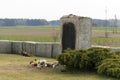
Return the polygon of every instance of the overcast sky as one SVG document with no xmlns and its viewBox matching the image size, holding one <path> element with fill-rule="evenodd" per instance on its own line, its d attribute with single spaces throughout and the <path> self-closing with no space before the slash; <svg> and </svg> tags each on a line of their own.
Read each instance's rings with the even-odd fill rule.
<svg viewBox="0 0 120 80">
<path fill-rule="evenodd" d="M 52 20 L 60 19 L 63 15 L 73 14 L 81 16 L 89 17 L 99 19 L 104 19 L 106 18 L 105 13 L 106 7 L 107 9 L 107 18 L 114 18 L 115 13 L 120 20 L 120 4 L 119 0 L 0 0 L 0 18 L 31 18 L 43 19 Z"/>
</svg>

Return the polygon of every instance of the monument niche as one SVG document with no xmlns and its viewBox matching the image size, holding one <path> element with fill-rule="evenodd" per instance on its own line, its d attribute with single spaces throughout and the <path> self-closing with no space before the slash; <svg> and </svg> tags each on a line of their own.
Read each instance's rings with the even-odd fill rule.
<svg viewBox="0 0 120 80">
<path fill-rule="evenodd" d="M 68 15 L 61 17 L 60 21 L 61 23 L 61 27 L 62 25 L 61 30 L 62 30 L 61 33 L 61 39 L 62 51 L 63 51 L 68 48 L 75 49 L 87 49 L 91 47 L 91 30 L 92 22 L 91 18 L 86 17 L 82 17 L 71 14 L 69 15 Z"/>
</svg>

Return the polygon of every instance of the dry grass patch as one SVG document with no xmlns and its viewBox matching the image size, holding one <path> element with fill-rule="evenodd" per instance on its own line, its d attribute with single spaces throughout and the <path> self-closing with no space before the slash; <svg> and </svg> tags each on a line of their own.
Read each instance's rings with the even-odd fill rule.
<svg viewBox="0 0 120 80">
<path fill-rule="evenodd" d="M 58 70 L 53 69 L 49 68 L 41 69 L 41 70 L 37 68 L 32 68 L 34 67 L 29 66 L 29 61 L 35 59 L 35 58 L 38 59 L 46 59 L 48 61 L 55 61 L 55 59 L 48 58 L 34 57 L 26 57 L 18 55 L 12 54 L 0 54 L 0 80 L 115 80 L 115 79 L 99 75 L 95 74 L 97 73 L 91 72 L 76 72 L 72 73 L 68 72 L 61 72 Z"/>
</svg>

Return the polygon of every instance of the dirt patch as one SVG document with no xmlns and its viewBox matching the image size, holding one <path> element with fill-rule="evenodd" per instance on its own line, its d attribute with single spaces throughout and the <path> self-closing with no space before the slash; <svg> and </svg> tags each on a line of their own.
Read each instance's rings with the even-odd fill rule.
<svg viewBox="0 0 120 80">
<path fill-rule="evenodd" d="M 27 28 L 23 28 L 19 29 L 11 28 L 13 29 L 0 29 L 0 35 L 16 35 L 29 36 L 52 36 L 55 32 L 55 31 L 59 32 L 59 30 L 47 29 L 41 29 L 37 28 L 39 29 L 35 28 L 31 29 Z"/>
</svg>

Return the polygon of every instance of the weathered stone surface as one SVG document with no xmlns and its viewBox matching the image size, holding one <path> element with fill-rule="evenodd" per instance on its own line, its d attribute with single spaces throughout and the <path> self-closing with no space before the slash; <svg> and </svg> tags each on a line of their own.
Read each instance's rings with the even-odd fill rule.
<svg viewBox="0 0 120 80">
<path fill-rule="evenodd" d="M 35 55 L 36 51 L 36 42 L 28 41 L 24 41 L 26 42 L 23 42 L 22 46 L 22 50 L 31 54 Z"/>
<path fill-rule="evenodd" d="M 91 18 L 88 18 L 88 17 L 80 17 L 80 16 L 72 15 L 71 13 L 70 15 L 64 16 L 60 20 L 61 22 L 62 29 L 61 29 L 62 31 L 61 31 L 61 44 L 62 44 L 62 51 L 64 47 L 64 44 L 63 42 L 65 39 L 70 39 L 64 43 L 68 46 L 68 48 L 71 48 L 70 44 L 72 44 L 72 48 L 74 48 L 74 49 L 81 49 L 82 48 L 82 49 L 87 49 L 91 47 L 91 33 L 92 33 L 92 29 L 91 29 L 92 27 L 91 27 L 92 26 L 92 21 Z M 63 38 L 64 35 L 67 35 L 71 37 L 71 36 L 74 37 L 75 36 L 75 43 L 74 43 L 74 41 L 72 43 L 69 43 L 69 40 L 74 40 L 74 39 L 71 38 Z M 74 27 L 73 29 L 76 29 L 71 31 L 69 28 Z M 66 29 L 66 31 L 64 30 L 65 27 L 67 27 L 68 29 Z M 74 34 L 72 34 L 73 33 L 73 31 L 75 31 L 75 35 Z M 70 34 L 72 34 L 72 35 L 67 34 L 69 32 Z M 74 48 L 74 45 L 75 45 L 75 48 Z M 74 36 L 72 36 L 72 35 L 74 35 Z M 66 33 L 66 34 L 63 34 Z M 73 24 L 71 25 L 71 24 Z M 75 44 L 73 45 L 73 44 Z M 65 25 L 66 24 L 66 25 Z M 70 30 L 70 31 L 69 31 Z M 71 32 L 71 33 L 70 32 Z M 67 43 L 68 42 L 68 43 Z M 70 46 L 70 47 L 69 46 Z"/>
<path fill-rule="evenodd" d="M 52 43 L 52 50 L 51 54 L 52 52 L 52 57 L 55 58 L 60 54 L 61 54 L 62 49 L 61 48 L 61 44 L 57 42 L 53 42 L 55 43 Z"/>
<path fill-rule="evenodd" d="M 40 42 L 36 44 L 36 54 L 34 54 L 42 57 L 51 57 L 51 52 L 52 46 L 51 48 L 52 44 L 51 42 Z"/>
<path fill-rule="evenodd" d="M 60 43 L 56 42 L 38 42 L 24 41 L 14 41 L 4 40 L 0 40 L 0 53 L 11 53 L 20 54 L 24 52 L 27 52 L 33 55 L 44 57 L 49 57 L 52 58 L 50 57 L 56 58 L 60 53 L 61 55 L 61 47 Z"/>
<path fill-rule="evenodd" d="M 12 48 L 12 53 L 19 54 L 21 54 L 22 50 L 23 52 L 22 47 L 22 43 L 24 42 L 20 41 L 12 41 L 11 44 L 12 42 L 12 46 L 11 50 Z"/>
<path fill-rule="evenodd" d="M 8 40 L 0 40 L 0 53 L 11 53 L 11 42 Z"/>
</svg>

